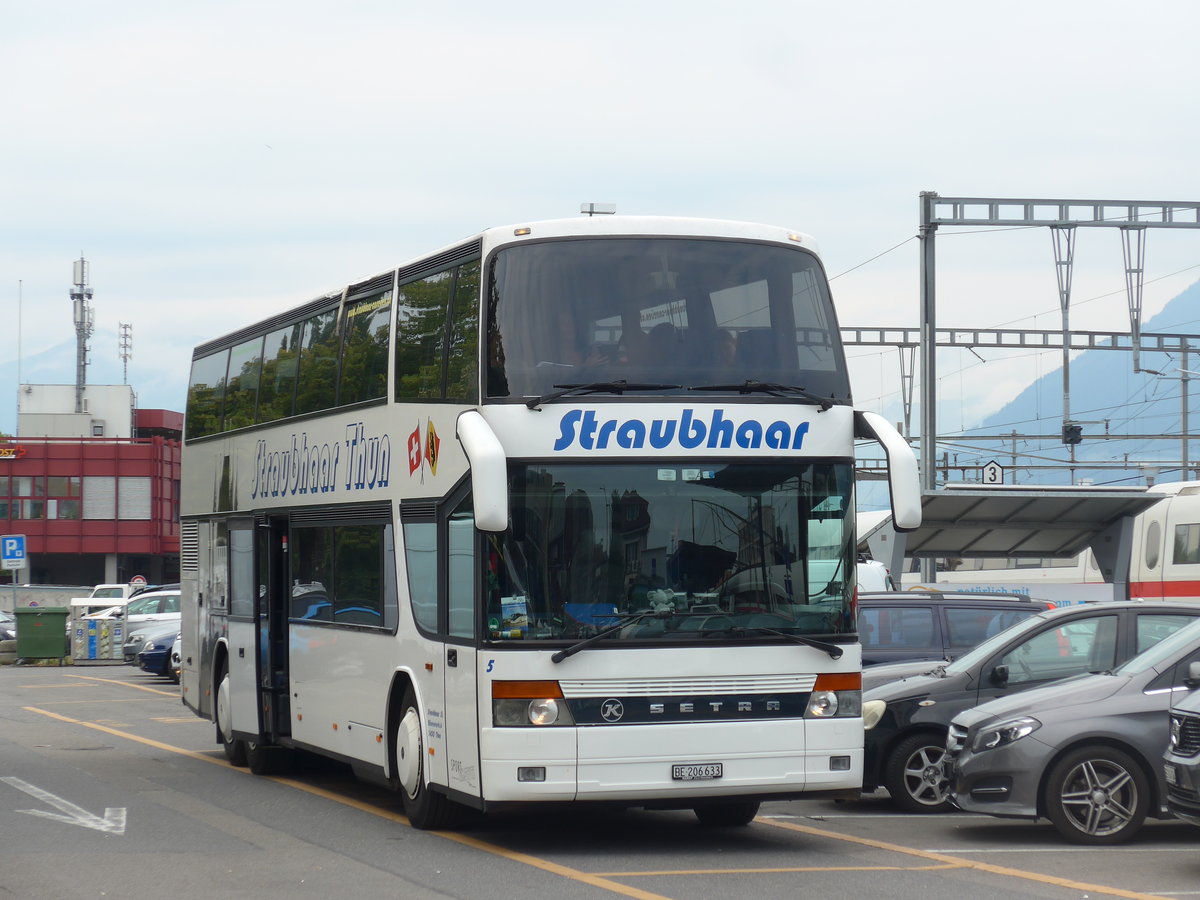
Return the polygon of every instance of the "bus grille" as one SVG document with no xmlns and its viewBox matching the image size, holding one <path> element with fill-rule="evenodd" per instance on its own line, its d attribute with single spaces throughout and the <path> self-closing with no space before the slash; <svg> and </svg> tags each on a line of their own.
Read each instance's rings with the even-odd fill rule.
<svg viewBox="0 0 1200 900">
<path fill-rule="evenodd" d="M 809 693 L 815 688 L 816 674 L 773 675 L 732 676 L 715 678 L 630 678 L 614 679 L 558 680 L 565 698 L 578 698 L 618 696 L 668 696 L 775 693 Z"/>
</svg>

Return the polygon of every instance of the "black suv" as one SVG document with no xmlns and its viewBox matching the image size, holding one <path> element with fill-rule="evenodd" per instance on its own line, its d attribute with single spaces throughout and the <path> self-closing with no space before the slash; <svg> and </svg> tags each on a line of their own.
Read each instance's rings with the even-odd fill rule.
<svg viewBox="0 0 1200 900">
<path fill-rule="evenodd" d="M 864 677 L 863 712 L 865 731 L 864 792 L 886 787 L 895 806 L 910 812 L 939 812 L 949 810 L 949 785 L 942 768 L 949 722 L 960 712 L 994 699 L 1082 673 L 1109 671 L 1200 616 L 1200 603 L 1184 601 L 1130 601 L 1091 603 L 1042 612 L 989 639 L 956 660 L 918 675 L 910 675 L 911 665 L 875 666 Z M 891 672 L 898 680 L 885 680 Z"/>
<path fill-rule="evenodd" d="M 1028 617 L 1052 607 L 1049 603 L 1014 594 L 962 592 L 921 591 L 863 592 L 858 595 L 858 626 L 864 666 L 905 661 L 953 660 L 990 636 L 1006 629 Z M 927 666 L 915 665 L 915 670 L 926 671 Z"/>
</svg>

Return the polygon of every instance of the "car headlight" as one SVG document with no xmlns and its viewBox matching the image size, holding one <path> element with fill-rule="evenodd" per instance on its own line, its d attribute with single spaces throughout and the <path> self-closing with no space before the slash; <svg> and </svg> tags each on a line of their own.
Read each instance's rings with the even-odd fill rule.
<svg viewBox="0 0 1200 900">
<path fill-rule="evenodd" d="M 972 745 L 973 750 L 977 752 L 992 749 L 1012 743 L 1032 733 L 1041 727 L 1042 722 L 1032 717 L 1024 716 L 981 729 L 976 735 Z"/>
<path fill-rule="evenodd" d="M 1171 716 L 1169 727 L 1169 747 L 1172 751 L 1177 749 L 1181 740 L 1182 720 L 1177 716 Z"/>
<path fill-rule="evenodd" d="M 864 724 L 864 730 L 870 730 L 875 727 L 882 718 L 886 710 L 886 701 L 880 700 L 870 700 L 864 702 L 862 712 Z"/>
</svg>

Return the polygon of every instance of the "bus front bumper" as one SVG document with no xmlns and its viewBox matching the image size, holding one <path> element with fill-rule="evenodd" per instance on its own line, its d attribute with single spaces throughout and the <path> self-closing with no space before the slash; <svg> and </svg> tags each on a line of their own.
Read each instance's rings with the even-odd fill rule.
<svg viewBox="0 0 1200 900">
<path fill-rule="evenodd" d="M 487 728 L 481 734 L 482 783 L 485 802 L 599 800 L 647 802 L 675 799 L 756 796 L 791 796 L 816 792 L 848 792 L 856 796 L 862 784 L 862 719 L 774 721 L 521 729 Z"/>
</svg>

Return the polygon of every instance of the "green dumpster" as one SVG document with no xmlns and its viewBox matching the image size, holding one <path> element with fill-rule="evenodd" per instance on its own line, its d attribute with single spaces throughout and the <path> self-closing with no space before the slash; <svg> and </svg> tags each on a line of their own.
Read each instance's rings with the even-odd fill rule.
<svg viewBox="0 0 1200 900">
<path fill-rule="evenodd" d="M 37 607 L 14 609 L 17 628 L 17 644 L 16 651 L 19 658 L 33 659 L 40 658 L 62 658 L 67 655 L 66 624 L 70 609 L 55 607 Z"/>
</svg>

